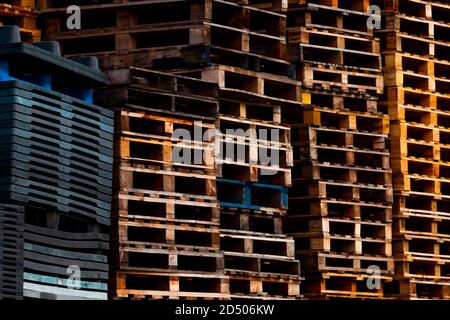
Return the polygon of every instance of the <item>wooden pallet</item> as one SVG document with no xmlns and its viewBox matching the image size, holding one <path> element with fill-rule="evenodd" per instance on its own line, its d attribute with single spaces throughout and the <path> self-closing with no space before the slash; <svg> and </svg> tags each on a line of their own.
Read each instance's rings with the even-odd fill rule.
<svg viewBox="0 0 450 320">
<path fill-rule="evenodd" d="M 378 185 L 344 182 L 340 182 L 329 180 L 313 182 L 305 179 L 294 184 L 294 188 L 290 195 L 290 197 L 293 201 L 311 198 L 316 198 L 337 199 L 347 201 L 360 201 L 364 202 L 384 204 L 392 202 L 393 196 L 392 189 L 382 185 L 376 186 Z"/>
<path fill-rule="evenodd" d="M 441 21 L 424 19 L 423 17 L 419 17 L 411 16 L 406 14 L 400 13 L 389 12 L 384 15 L 385 23 L 385 30 L 391 31 L 395 31 L 398 33 L 404 33 L 425 38 L 432 39 L 438 41 L 442 41 L 446 42 L 445 33 L 449 31 L 449 24 Z"/>
<path fill-rule="evenodd" d="M 263 255 L 267 258 L 274 257 L 280 257 L 293 258 L 295 254 L 294 244 L 294 240 L 290 238 L 287 238 L 283 235 L 264 234 L 260 232 L 255 232 L 236 230 L 228 230 L 221 227 L 221 250 L 228 252 L 236 252 L 248 254 L 249 256 L 253 254 L 259 255 Z"/>
<path fill-rule="evenodd" d="M 84 25 L 82 30 L 69 31 L 65 29 L 65 12 L 61 9 L 53 9 L 44 13 L 44 32 L 46 38 L 60 41 L 65 54 L 74 54 L 85 53 L 87 47 L 90 52 L 101 52 L 195 44 L 213 45 L 239 51 L 251 53 L 282 60 L 286 60 L 286 42 L 285 37 L 286 19 L 285 15 L 248 6 L 243 6 L 220 0 L 206 0 L 202 1 L 180 1 L 176 5 L 163 2 L 137 2 L 122 4 L 109 4 L 84 6 Z M 100 17 L 103 22 L 101 26 L 97 25 Z M 173 16 L 173 10 L 177 10 L 177 15 Z"/>
<path fill-rule="evenodd" d="M 367 285 L 368 274 L 360 274 L 356 275 L 328 272 L 315 276 L 307 277 L 302 286 L 304 295 L 308 299 L 332 300 L 339 299 L 375 299 L 379 300 L 384 298 L 383 288 L 393 281 L 391 276 L 379 276 L 378 278 L 381 284 L 381 288 L 370 289 Z"/>
<path fill-rule="evenodd" d="M 317 0 L 313 1 L 305 0 L 289 0 L 289 4 L 288 17 L 294 21 L 298 21 L 310 28 L 319 27 L 325 29 L 334 29 L 338 33 L 344 33 L 368 37 L 373 37 L 373 30 L 367 27 L 367 20 L 370 14 L 368 10 L 369 8 L 369 1 L 365 0 L 351 1 L 348 2 L 335 0 Z M 301 19 L 295 20 L 296 17 Z"/>
<path fill-rule="evenodd" d="M 164 272 L 121 271 L 116 274 L 114 279 L 117 283 L 117 287 L 112 290 L 111 294 L 118 299 L 140 299 L 201 299 L 212 300 L 219 299 L 221 300 L 230 298 L 229 293 L 229 281 L 227 276 L 216 274 L 207 274 L 188 272 L 176 272 L 178 273 Z"/>
<path fill-rule="evenodd" d="M 196 247 L 201 247 L 209 250 L 214 249 L 219 249 L 219 230 L 218 225 L 210 224 L 197 225 L 191 222 L 173 221 L 169 222 L 165 221 L 147 219 L 143 222 L 142 219 L 132 218 L 125 219 L 123 217 L 118 223 L 118 237 L 119 243 L 129 246 L 146 247 L 151 247 L 157 244 L 165 245 L 165 244 Z"/>
<path fill-rule="evenodd" d="M 38 12 L 34 10 L 35 2 L 34 0 L 21 0 L 17 1 L 8 1 L 11 3 L 0 3 L 0 25 L 16 25 L 20 27 L 20 30 L 22 41 L 31 43 L 35 42 L 40 41 L 41 36 L 41 32 L 37 26 L 37 20 Z"/>
<path fill-rule="evenodd" d="M 360 167 L 368 163 L 372 162 L 371 168 L 389 169 L 390 166 L 389 161 L 389 151 L 380 150 L 373 150 L 355 149 L 352 147 L 344 146 L 338 146 L 320 145 L 308 147 L 296 146 L 294 144 L 294 161 L 304 158 L 323 163 L 328 163 L 331 165 L 340 166 L 347 165 Z"/>
<path fill-rule="evenodd" d="M 332 164 L 327 162 L 307 161 L 298 161 L 299 170 L 293 170 L 293 180 L 295 184 L 298 179 L 318 179 L 325 180 L 346 181 L 354 183 L 360 182 L 363 183 L 370 183 L 376 185 L 384 185 L 388 186 L 392 185 L 392 175 L 390 169 L 371 168 L 360 166 L 356 166 Z"/>
<path fill-rule="evenodd" d="M 196 224 L 215 224 L 219 223 L 219 209 L 217 204 L 208 202 L 190 201 L 178 199 L 173 199 L 150 197 L 135 197 L 124 194 L 119 194 L 113 208 L 113 215 L 121 218 L 138 219 L 151 219 L 171 222 L 178 221 Z"/>
<path fill-rule="evenodd" d="M 292 164 L 292 152 L 291 147 L 276 147 L 254 144 L 254 140 L 248 141 L 244 138 L 233 135 L 227 135 L 216 140 L 220 145 L 221 149 L 216 159 L 216 169 L 218 177 L 227 177 L 233 179 L 238 179 L 244 181 L 287 186 L 291 185 L 291 173 L 290 168 Z"/>
<path fill-rule="evenodd" d="M 448 56 L 449 46 L 447 42 L 427 39 L 419 36 L 392 31 L 393 32 L 386 32 L 381 40 L 382 53 L 387 52 L 395 51 L 407 53 L 411 55 L 415 55 L 432 58 L 445 61 L 448 60 Z"/>
<path fill-rule="evenodd" d="M 218 109 L 218 87 L 214 84 L 186 77 L 175 76 L 165 73 L 137 68 L 128 68 L 108 72 L 109 75 L 116 87 L 98 91 L 96 96 L 97 102 L 113 108 L 122 107 L 128 104 L 128 111 L 131 107 L 135 113 L 133 115 L 134 118 L 142 118 L 141 122 L 145 121 L 146 117 L 144 115 L 145 111 L 163 116 L 168 114 L 181 116 L 193 120 L 197 120 L 214 121 L 217 115 Z M 185 120 L 178 120 L 176 125 L 181 126 Z M 148 121 L 158 119 L 154 116 L 152 117 L 147 117 Z M 169 118 L 161 118 L 160 121 L 169 121 Z"/>
<path fill-rule="evenodd" d="M 300 93 L 301 83 L 297 81 L 284 77 L 275 76 L 267 73 L 258 73 L 238 68 L 221 65 L 217 65 L 206 68 L 189 70 L 187 71 L 176 71 L 178 73 L 213 82 L 219 85 L 221 98 L 238 97 L 246 100 L 250 99 L 254 101 L 264 101 L 265 103 L 282 104 L 301 104 L 301 95 Z"/>
<path fill-rule="evenodd" d="M 290 300 L 302 298 L 300 291 L 300 279 L 294 276 L 288 277 L 270 277 L 246 276 L 232 271 L 226 272 L 230 277 L 230 294 L 232 299 L 251 299 L 274 300 Z"/>
<path fill-rule="evenodd" d="M 223 269 L 224 261 L 223 253 L 219 252 L 202 252 L 186 250 L 175 250 L 169 246 L 166 248 L 144 248 L 122 245 L 119 249 L 119 260 L 120 270 L 125 271 L 167 272 L 165 271 L 178 272 L 216 272 Z"/>
<path fill-rule="evenodd" d="M 255 232 L 261 232 L 267 234 L 279 235 L 283 234 L 282 221 L 282 217 L 283 215 L 275 213 L 271 214 L 271 212 L 260 212 L 253 210 L 244 210 L 237 208 L 222 208 L 220 214 L 220 222 L 221 228 L 231 230 Z"/>
<path fill-rule="evenodd" d="M 285 229 L 291 235 L 295 234 L 295 238 L 317 238 L 321 237 L 325 238 L 316 248 L 313 241 L 310 242 L 311 246 L 310 250 L 323 250 L 328 251 L 332 250 L 329 239 L 346 239 L 360 241 L 382 240 L 388 242 L 392 241 L 392 224 L 384 222 L 375 222 L 363 220 L 359 217 L 352 218 L 344 217 L 324 217 L 317 219 L 320 217 L 288 215 L 285 219 L 293 224 L 286 224 Z M 365 250 L 360 245 L 354 248 L 356 253 L 360 253 Z"/>
<path fill-rule="evenodd" d="M 318 253 L 312 253 L 304 254 L 300 259 L 306 279 L 308 279 L 308 273 L 325 272 L 340 272 L 348 275 L 355 274 L 363 275 L 368 273 L 367 269 L 371 266 L 378 266 L 381 275 L 390 276 L 394 275 L 394 258 L 390 255 L 386 255 L 385 253 L 381 253 L 378 255 L 373 254 L 359 255 L 351 252 L 341 253 L 330 253 L 320 252 Z"/>
<path fill-rule="evenodd" d="M 385 295 L 390 297 L 394 297 L 398 299 L 421 300 L 448 300 L 450 297 L 450 283 L 445 281 L 440 281 L 436 282 L 417 279 L 398 279 L 388 286 L 385 286 Z"/>
<path fill-rule="evenodd" d="M 370 39 L 362 36 L 337 33 L 333 30 L 325 28 L 322 29 L 320 26 L 308 26 L 306 23 L 306 26 L 289 27 L 287 31 L 289 44 L 303 43 L 307 44 L 323 46 L 335 48 L 348 49 L 370 53 L 379 53 L 380 48 L 379 45 L 379 39 L 377 38 Z"/>
<path fill-rule="evenodd" d="M 257 121 L 254 125 L 262 128 L 271 129 L 278 129 L 282 131 L 279 135 L 283 135 L 282 140 L 284 142 L 289 142 L 289 135 L 284 136 L 288 131 L 286 126 L 281 125 L 281 105 L 277 104 L 271 104 L 268 102 L 260 102 L 242 101 L 242 99 L 228 99 L 224 98 L 220 99 L 219 112 L 222 117 L 222 119 L 232 118 L 241 123 L 250 125 L 253 121 Z M 230 122 L 234 120 L 229 119 Z"/>
<path fill-rule="evenodd" d="M 408 15 L 413 16 L 419 18 L 434 19 L 436 21 L 444 21 L 448 22 L 449 5 L 443 2 L 438 1 L 429 3 L 419 0 L 395 0 L 383 4 L 383 9 L 389 12 L 393 11 L 394 12 Z"/>
<path fill-rule="evenodd" d="M 356 72 L 364 71 L 375 72 L 381 70 L 381 59 L 380 54 L 374 53 L 369 53 L 348 49 L 343 49 L 307 44 L 299 44 L 290 46 L 290 56 L 296 61 L 314 64 L 321 64 L 326 66 L 331 65 L 333 66 L 338 65 L 343 68 L 344 66 L 347 70 L 358 71 Z"/>
<path fill-rule="evenodd" d="M 297 79 L 301 80 L 304 84 L 305 88 L 324 89 L 322 90 L 332 91 L 341 90 L 345 92 L 352 92 L 375 95 L 383 92 L 383 79 L 381 73 L 373 75 L 363 72 L 343 70 L 337 67 L 321 64 L 314 65 L 313 63 L 302 63 L 301 67 L 297 68 Z"/>
<path fill-rule="evenodd" d="M 349 201 L 334 199 L 301 199 L 295 202 L 291 197 L 290 202 L 290 210 L 286 219 L 294 219 L 301 218 L 305 216 L 318 217 L 316 216 L 345 218 L 352 219 L 361 219 L 362 221 L 373 222 L 392 222 L 392 204 L 385 204 L 369 203 L 354 201 Z"/>
<path fill-rule="evenodd" d="M 298 260 L 294 260 L 294 258 L 279 258 L 267 257 L 262 254 L 255 254 L 249 255 L 244 253 L 240 253 L 229 251 L 224 252 L 225 260 L 225 268 L 226 272 L 239 272 L 242 274 L 258 275 L 263 276 L 268 275 L 272 276 L 277 275 L 291 275 L 298 276 L 300 272 L 300 264 Z"/>
</svg>

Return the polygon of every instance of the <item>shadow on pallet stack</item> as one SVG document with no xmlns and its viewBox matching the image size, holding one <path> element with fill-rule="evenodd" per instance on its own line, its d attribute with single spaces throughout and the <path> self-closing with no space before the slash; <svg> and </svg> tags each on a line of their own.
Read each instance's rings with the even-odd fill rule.
<svg viewBox="0 0 450 320">
<path fill-rule="evenodd" d="M 389 127 L 388 118 L 378 106 L 377 95 L 383 92 L 379 41 L 373 37 L 373 31 L 367 28 L 368 1 L 351 1 L 345 2 L 329 1 L 302 1 L 296 5 L 290 2 L 288 14 L 288 40 L 291 57 L 297 64 L 297 75 L 303 84 L 302 100 L 306 108 L 284 110 L 282 119 L 290 123 L 294 153 L 293 185 L 289 194 L 290 208 L 284 224 L 286 232 L 295 239 L 296 257 L 301 260 L 304 279 L 303 292 L 307 298 L 316 299 L 351 298 L 383 298 L 383 284 L 392 280 L 393 269 L 392 246 L 392 191 L 388 141 Z"/>
<path fill-rule="evenodd" d="M 49 299 L 107 299 L 107 283 L 110 213 L 112 174 L 112 158 L 113 116 L 112 112 L 92 104 L 92 87 L 109 83 L 107 78 L 96 69 L 96 59 L 78 59 L 81 63 L 65 59 L 60 56 L 58 43 L 44 42 L 31 45 L 22 43 L 18 27 L 1 27 L 0 64 L 0 202 L 17 205 L 17 224 L 20 231 L 21 244 L 16 246 L 16 255 L 23 260 L 17 269 L 16 278 L 24 282 L 18 297 Z M 72 282 L 79 275 L 81 281 Z"/>
<path fill-rule="evenodd" d="M 391 146 L 394 189 L 394 246 L 396 281 L 388 289 L 386 294 L 405 299 L 450 299 L 450 217 L 448 213 L 450 206 L 450 160 L 449 156 L 450 120 L 449 106 L 450 100 L 450 64 L 449 59 L 450 7 L 448 3 L 432 1 L 428 2 L 413 0 L 397 0 L 395 1 L 378 1 L 383 10 L 383 29 L 379 34 L 382 40 L 382 52 L 384 61 L 385 89 L 383 104 L 389 112 L 391 124 Z"/>
</svg>

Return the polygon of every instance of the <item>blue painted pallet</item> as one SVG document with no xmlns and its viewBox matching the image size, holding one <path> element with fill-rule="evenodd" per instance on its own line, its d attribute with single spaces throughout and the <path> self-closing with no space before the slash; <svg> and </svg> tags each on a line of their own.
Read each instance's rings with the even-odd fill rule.
<svg viewBox="0 0 450 320">
<path fill-rule="evenodd" d="M 217 179 L 218 199 L 222 207 L 229 207 L 253 210 L 259 210 L 271 208 L 276 209 L 288 209 L 288 189 L 285 187 L 275 185 L 258 183 L 244 182 L 236 180 L 222 179 Z"/>
</svg>

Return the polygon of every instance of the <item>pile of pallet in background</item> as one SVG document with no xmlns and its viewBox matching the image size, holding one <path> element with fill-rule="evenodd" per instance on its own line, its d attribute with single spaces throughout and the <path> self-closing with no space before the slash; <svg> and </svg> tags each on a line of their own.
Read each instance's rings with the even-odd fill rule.
<svg viewBox="0 0 450 320">
<path fill-rule="evenodd" d="M 40 40 L 41 32 L 37 25 L 37 19 L 39 12 L 36 8 L 36 0 L 2 0 L 0 3 L 0 26 L 13 25 L 20 27 L 21 36 L 23 41 L 26 42 L 32 43 Z"/>
<path fill-rule="evenodd" d="M 450 293 L 450 152 L 450 17 L 450 5 L 444 1 L 394 0 L 396 1 L 381 1 L 380 5 L 383 9 L 383 28 L 380 32 L 382 53 L 384 62 L 385 92 L 383 99 L 383 106 L 389 113 L 391 124 L 391 160 L 393 172 L 394 194 L 394 248 L 396 280 L 386 294 L 405 299 L 450 299 Z"/>
<path fill-rule="evenodd" d="M 383 298 L 383 282 L 391 281 L 394 267 L 392 258 L 391 235 L 392 186 L 388 144 L 389 125 L 387 116 L 378 105 L 378 95 L 383 91 L 379 42 L 367 26 L 369 1 L 290 1 L 287 33 L 291 57 L 297 64 L 297 75 L 303 82 L 303 102 L 306 106 L 302 109 L 291 110 L 284 115 L 291 124 L 292 140 L 294 152 L 293 185 L 289 193 L 290 208 L 285 224 L 286 230 L 295 240 L 297 257 L 302 262 L 303 290 L 306 297 L 317 299 L 342 298 Z M 381 284 L 374 287 L 367 285 L 369 276 Z"/>
</svg>

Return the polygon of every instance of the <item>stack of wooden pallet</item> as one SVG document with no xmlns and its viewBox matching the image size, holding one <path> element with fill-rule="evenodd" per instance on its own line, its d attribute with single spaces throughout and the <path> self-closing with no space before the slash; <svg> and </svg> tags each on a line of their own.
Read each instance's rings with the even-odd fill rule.
<svg viewBox="0 0 450 320">
<path fill-rule="evenodd" d="M 292 140 L 294 152 L 293 186 L 289 196 L 290 208 L 285 224 L 287 232 L 295 238 L 297 256 L 301 261 L 304 278 L 303 293 L 310 298 L 383 298 L 383 282 L 392 280 L 393 265 L 391 239 L 392 191 L 388 144 L 389 123 L 387 116 L 379 107 L 377 99 L 383 88 L 379 42 L 368 27 L 368 1 L 311 0 L 307 1 L 290 1 L 288 13 L 288 40 L 292 60 L 298 63 L 297 70 L 298 78 L 303 80 L 303 103 L 311 106 L 301 109 L 286 110 L 282 117 L 291 122 Z"/>
<path fill-rule="evenodd" d="M 167 298 L 174 299 L 229 299 L 228 278 L 224 274 L 224 257 L 220 247 L 219 222 L 219 209 L 214 168 L 214 143 L 215 125 L 218 109 L 218 86 L 205 81 L 137 68 L 109 71 L 114 87 L 99 91 L 97 95 L 100 102 L 114 110 L 116 115 L 115 188 L 113 212 L 113 235 L 112 248 L 114 259 L 111 266 L 111 298 L 145 299 Z"/>
<path fill-rule="evenodd" d="M 17 267 L 16 277 L 23 280 L 23 296 L 53 299 L 106 299 L 108 268 L 107 256 L 109 245 L 108 227 L 110 222 L 110 209 L 112 186 L 112 160 L 113 112 L 92 104 L 92 86 L 108 84 L 106 77 L 95 68 L 95 59 L 82 59 L 81 63 L 60 57 L 58 43 L 50 42 L 28 44 L 21 42 L 19 28 L 3 27 L 0 31 L 1 80 L 0 85 L 0 201 L 24 206 L 11 212 L 5 209 L 3 217 L 10 220 L 12 215 L 16 215 L 15 228 L 20 229 L 14 249 L 22 264 Z M 3 248 L 9 242 L 0 242 Z"/>
<path fill-rule="evenodd" d="M 213 60 L 213 66 L 198 68 L 193 67 L 174 71 L 217 83 L 219 87 L 219 115 L 217 123 L 218 135 L 215 140 L 218 150 L 216 165 L 218 180 L 218 198 L 221 208 L 221 247 L 225 255 L 225 272 L 230 278 L 230 294 L 232 298 L 293 299 L 300 297 L 299 276 L 299 262 L 295 259 L 294 240 L 283 235 L 282 220 L 288 207 L 287 190 L 291 183 L 292 152 L 289 127 L 281 122 L 281 111 L 287 106 L 300 108 L 300 83 L 290 78 L 292 68 L 287 60 L 285 35 L 286 15 L 267 10 L 255 8 L 255 4 L 239 5 L 221 1 L 212 1 L 212 25 L 221 25 L 224 29 L 229 22 L 240 28 L 243 36 L 242 46 L 235 47 L 230 34 L 211 34 L 211 43 L 235 52 L 240 61 L 255 62 L 237 65 L 230 60 Z"/>
<path fill-rule="evenodd" d="M 0 0 L 0 26 L 9 25 L 15 25 L 20 27 L 21 35 L 23 41 L 28 42 L 35 42 L 40 40 L 41 33 L 37 25 L 37 17 L 39 12 L 35 10 L 36 4 L 36 0 Z"/>
<path fill-rule="evenodd" d="M 391 143 L 392 163 L 395 200 L 394 205 L 394 249 L 396 269 L 396 281 L 388 293 L 400 298 L 425 299 L 450 299 L 450 214 L 449 170 L 450 118 L 449 108 L 450 98 L 450 64 L 449 60 L 450 46 L 450 5 L 444 2 L 411 0 L 379 1 L 383 11 L 383 29 L 380 33 L 384 63 L 385 85 L 385 92 L 383 104 L 389 112 L 391 123 Z"/>
<path fill-rule="evenodd" d="M 295 260 L 294 241 L 283 234 L 281 219 L 286 213 L 288 207 L 287 188 L 291 183 L 292 152 L 289 127 L 281 123 L 281 109 L 285 99 L 290 99 L 285 93 L 290 90 L 294 101 L 298 96 L 299 85 L 293 80 L 275 78 L 269 74 L 257 73 L 222 66 L 203 71 L 202 77 L 220 83 L 220 113 L 217 125 L 221 135 L 216 140 L 220 149 L 216 167 L 218 178 L 218 197 L 221 204 L 221 247 L 225 252 L 225 268 L 230 277 L 230 291 L 233 297 L 276 298 L 299 298 L 299 262 Z"/>
<path fill-rule="evenodd" d="M 214 205 L 213 198 L 221 202 L 220 235 L 217 231 L 214 219 L 207 221 L 208 228 L 221 239 L 220 245 L 225 254 L 224 267 L 229 279 L 231 297 L 294 298 L 299 297 L 299 262 L 294 258 L 293 241 L 282 234 L 281 218 L 287 209 L 286 189 L 291 183 L 290 169 L 292 162 L 289 127 L 281 123 L 281 109 L 287 105 L 300 106 L 300 83 L 291 79 L 295 75 L 287 58 L 286 36 L 286 5 L 284 1 L 250 1 L 244 5 L 242 1 L 200 0 L 191 1 L 181 0 L 168 3 L 164 1 L 135 1 L 131 2 L 105 1 L 100 5 L 89 1 L 82 2 L 83 21 L 82 30 L 70 31 L 65 29 L 65 2 L 48 0 L 47 9 L 43 14 L 45 38 L 60 40 L 65 55 L 78 55 L 88 51 L 100 58 L 102 69 L 111 70 L 132 67 L 162 69 L 184 77 L 162 77 L 159 83 L 141 84 L 139 95 L 151 90 L 155 96 L 159 90 L 164 97 L 177 79 L 197 78 L 218 84 L 219 115 L 208 114 L 216 119 L 215 127 L 223 134 L 214 134 L 214 142 L 219 146 L 215 164 L 218 178 L 217 197 L 212 189 L 206 189 L 209 194 L 193 197 Z M 180 181 L 173 186 L 167 183 L 168 188 L 178 188 L 181 199 L 192 192 L 190 180 L 175 176 L 170 178 Z M 197 177 L 200 185 L 207 181 L 214 183 L 215 173 L 189 173 L 186 177 Z M 186 121 L 186 127 L 194 126 L 191 121 L 194 108 L 188 108 L 176 121 Z M 156 120 L 165 104 L 160 97 L 151 111 Z M 170 159 L 162 150 L 152 148 L 152 160 Z M 173 295 L 179 294 L 186 285 L 172 287 Z M 181 85 L 192 90 L 204 82 Z M 199 92 L 197 98 L 211 99 L 210 95 Z M 221 297 L 227 292 L 221 288 L 214 296 Z M 130 104 L 140 106 L 145 100 L 141 98 Z M 210 243 L 199 236 L 198 243 Z M 170 130 L 158 135 L 167 137 Z M 204 121 L 208 129 L 212 123 Z M 204 281 L 201 288 L 209 287 Z M 160 122 L 172 120 L 161 118 Z M 269 161 L 277 157 L 276 163 Z M 167 192 L 178 192 L 167 188 Z M 213 258 L 219 254 L 214 250 Z M 123 152 L 119 157 L 128 156 Z"/>
</svg>

